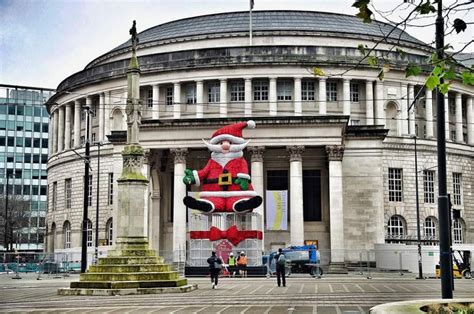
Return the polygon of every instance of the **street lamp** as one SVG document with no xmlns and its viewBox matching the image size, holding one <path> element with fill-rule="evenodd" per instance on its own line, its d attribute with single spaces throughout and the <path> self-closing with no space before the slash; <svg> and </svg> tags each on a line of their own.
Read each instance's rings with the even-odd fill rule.
<svg viewBox="0 0 474 314">
<path fill-rule="evenodd" d="M 86 105 L 84 109 L 86 113 L 85 152 L 84 161 L 85 161 L 84 180 L 83 208 L 82 238 L 81 259 L 81 273 L 85 273 L 87 269 L 87 235 L 88 205 L 89 183 L 89 178 L 90 156 L 90 110 L 91 112 L 90 106 Z"/>
<path fill-rule="evenodd" d="M 8 228 L 9 224 L 8 217 L 8 208 L 9 192 L 8 187 L 9 189 L 9 182 L 10 174 L 14 180 L 15 176 L 15 175 L 13 171 L 9 173 L 7 168 L 7 174 L 6 191 L 5 196 L 6 194 L 5 203 L 5 216 L 4 235 L 4 247 L 5 251 L 8 251 L 8 232 L 9 232 Z M 14 186 L 13 184 L 12 191 L 14 190 Z"/>
<path fill-rule="evenodd" d="M 95 262 L 97 263 L 98 259 L 98 255 L 99 237 L 99 227 L 98 229 L 99 223 L 99 189 L 100 163 L 100 147 L 103 145 L 102 142 L 97 142 L 93 144 L 96 145 L 98 149 L 97 154 L 97 179 L 96 206 L 96 214 L 95 241 Z"/>
<path fill-rule="evenodd" d="M 421 238 L 420 223 L 419 197 L 418 182 L 418 177 L 417 156 L 417 139 L 416 135 L 412 136 L 413 140 L 414 138 L 415 161 L 415 178 L 416 200 L 416 209 L 417 231 L 417 235 L 418 257 L 418 267 L 419 273 L 417 279 L 423 279 L 422 262 Z"/>
</svg>

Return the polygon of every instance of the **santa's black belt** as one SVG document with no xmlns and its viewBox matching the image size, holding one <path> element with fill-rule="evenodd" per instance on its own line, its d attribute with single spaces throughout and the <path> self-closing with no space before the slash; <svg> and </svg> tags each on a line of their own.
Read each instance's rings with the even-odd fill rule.
<svg viewBox="0 0 474 314">
<path fill-rule="evenodd" d="M 217 178 L 213 179 L 207 179 L 203 180 L 202 184 L 214 184 L 219 183 L 219 179 Z M 237 177 L 233 177 L 232 179 L 232 183 L 236 183 L 234 182 L 239 178 Z M 251 183 L 251 180 L 248 180 L 248 183 Z M 242 179 L 244 179 L 243 177 Z"/>
</svg>

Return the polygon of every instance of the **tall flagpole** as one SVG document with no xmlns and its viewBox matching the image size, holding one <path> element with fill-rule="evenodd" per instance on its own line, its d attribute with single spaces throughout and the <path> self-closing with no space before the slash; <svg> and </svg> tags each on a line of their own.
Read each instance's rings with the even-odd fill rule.
<svg viewBox="0 0 474 314">
<path fill-rule="evenodd" d="M 252 11 L 254 4 L 254 0 L 250 0 L 250 5 L 249 22 L 249 45 L 252 46 Z"/>
</svg>

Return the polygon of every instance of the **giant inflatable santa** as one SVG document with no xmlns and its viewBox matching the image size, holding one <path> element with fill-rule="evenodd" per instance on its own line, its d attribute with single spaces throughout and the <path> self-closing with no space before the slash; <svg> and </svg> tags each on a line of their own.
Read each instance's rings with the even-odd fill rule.
<svg viewBox="0 0 474 314">
<path fill-rule="evenodd" d="M 203 169 L 197 170 L 186 169 L 183 181 L 186 185 L 194 184 L 202 187 L 199 200 L 190 196 L 186 196 L 183 201 L 186 206 L 206 213 L 217 212 L 233 212 L 241 213 L 250 211 L 262 204 L 262 197 L 257 195 L 252 186 L 247 163 L 243 156 L 243 149 L 248 145 L 249 141 L 244 140 L 242 136 L 242 130 L 246 127 L 255 128 L 255 122 L 250 120 L 223 127 L 215 132 L 209 142 L 203 140 L 211 152 L 211 158 Z"/>
</svg>

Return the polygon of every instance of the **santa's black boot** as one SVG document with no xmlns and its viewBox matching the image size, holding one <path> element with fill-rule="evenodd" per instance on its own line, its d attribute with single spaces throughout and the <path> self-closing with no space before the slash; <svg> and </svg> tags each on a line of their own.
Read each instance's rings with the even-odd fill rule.
<svg viewBox="0 0 474 314">
<path fill-rule="evenodd" d="M 238 213 L 247 212 L 252 210 L 261 205 L 263 201 L 262 197 L 259 196 L 255 196 L 249 199 L 237 202 L 234 206 L 234 211 Z"/>
<path fill-rule="evenodd" d="M 209 213 L 213 211 L 213 207 L 211 203 L 195 199 L 195 198 L 188 196 L 187 196 L 183 199 L 183 203 L 189 208 L 199 210 L 206 213 Z"/>
</svg>

